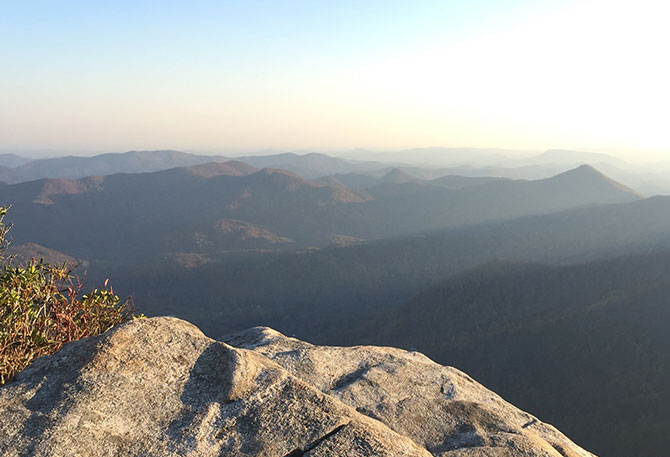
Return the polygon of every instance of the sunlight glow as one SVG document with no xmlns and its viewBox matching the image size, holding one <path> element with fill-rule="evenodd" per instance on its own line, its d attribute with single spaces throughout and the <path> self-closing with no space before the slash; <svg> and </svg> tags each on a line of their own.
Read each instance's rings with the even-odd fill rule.
<svg viewBox="0 0 670 457">
<path fill-rule="evenodd" d="M 106 20 L 112 10 L 89 12 L 89 17 L 61 24 L 44 15 L 49 27 L 40 39 L 38 26 L 11 29 L 12 23 L 0 24 L 18 46 L 6 46 L 0 53 L 9 69 L 0 76 L 0 147 L 116 150 L 164 148 L 320 149 L 461 146 L 531 149 L 563 148 L 621 152 L 628 158 L 663 158 L 670 150 L 670 134 L 666 126 L 670 101 L 670 62 L 666 57 L 670 34 L 670 5 L 659 0 L 623 1 L 590 0 L 536 3 L 496 9 L 485 2 L 472 5 L 468 22 L 454 16 L 465 12 L 441 2 L 419 2 L 411 9 L 401 2 L 367 9 L 348 3 L 319 7 L 302 2 L 264 3 L 263 18 L 244 5 L 197 2 L 193 9 L 133 11 L 135 4 L 125 4 L 126 16 Z M 151 19 L 158 25 L 146 28 Z"/>
<path fill-rule="evenodd" d="M 455 139 L 459 143 L 483 146 L 541 147 L 565 145 L 593 148 L 613 147 L 644 151 L 670 151 L 670 134 L 666 127 L 670 102 L 670 62 L 663 56 L 670 39 L 670 29 L 665 24 L 670 8 L 661 2 L 610 2 L 592 1 L 524 20 L 463 42 L 436 43 L 420 52 L 369 62 L 364 68 L 348 73 L 346 86 L 373 105 L 389 107 L 389 111 L 413 112 L 428 122 L 440 119 L 444 121 L 442 132 L 434 124 L 430 141 L 437 143 Z M 402 119 L 398 127 L 420 132 L 421 126 Z M 453 123 L 457 118 L 471 129 L 466 128 Z"/>
</svg>

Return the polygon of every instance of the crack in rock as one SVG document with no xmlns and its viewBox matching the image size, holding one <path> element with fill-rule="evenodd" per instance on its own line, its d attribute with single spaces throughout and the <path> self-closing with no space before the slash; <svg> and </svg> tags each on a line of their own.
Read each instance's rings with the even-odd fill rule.
<svg viewBox="0 0 670 457">
<path fill-rule="evenodd" d="M 308 445 L 305 449 L 298 448 L 287 454 L 283 457 L 301 457 L 318 446 L 323 442 L 327 440 L 342 430 L 342 429 L 350 424 L 350 421 L 337 427 L 325 435 L 319 438 L 313 442 Z"/>
</svg>

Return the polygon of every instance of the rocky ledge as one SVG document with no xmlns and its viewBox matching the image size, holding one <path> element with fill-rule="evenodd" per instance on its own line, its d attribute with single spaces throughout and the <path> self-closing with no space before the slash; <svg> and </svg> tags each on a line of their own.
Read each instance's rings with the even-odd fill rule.
<svg viewBox="0 0 670 457">
<path fill-rule="evenodd" d="M 321 347 L 290 338 L 268 328 L 258 327 L 214 341 L 204 335 L 194 326 L 179 319 L 163 317 L 131 321 L 101 336 L 70 343 L 53 356 L 40 358 L 0 390 L 0 456 L 266 456 L 270 457 L 323 456 L 412 456 L 471 457 L 536 456 L 568 457 L 591 456 L 551 426 L 514 407 L 455 368 L 440 366 L 420 353 L 382 347 Z"/>
</svg>

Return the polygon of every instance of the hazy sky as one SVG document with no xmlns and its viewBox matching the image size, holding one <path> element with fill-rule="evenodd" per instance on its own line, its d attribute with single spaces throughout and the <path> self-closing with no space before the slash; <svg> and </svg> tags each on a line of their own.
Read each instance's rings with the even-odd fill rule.
<svg viewBox="0 0 670 457">
<path fill-rule="evenodd" d="M 431 146 L 464 146 L 532 149 L 565 148 L 616 152 L 629 159 L 632 153 L 657 158 L 670 151 L 670 65 L 668 57 L 670 8 L 665 1 L 527 1 L 523 0 L 495 1 L 334 1 L 248 0 L 226 1 L 60 1 L 0 0 L 0 149 L 42 149 L 97 152 L 136 149 L 292 149 L 397 148 Z"/>
</svg>

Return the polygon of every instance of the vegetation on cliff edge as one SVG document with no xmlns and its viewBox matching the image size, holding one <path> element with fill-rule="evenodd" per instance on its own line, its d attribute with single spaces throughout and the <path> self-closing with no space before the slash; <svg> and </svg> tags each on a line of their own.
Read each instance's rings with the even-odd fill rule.
<svg viewBox="0 0 670 457">
<path fill-rule="evenodd" d="M 88 336 L 98 335 L 123 322 L 133 318 L 131 300 L 120 301 L 106 281 L 103 287 L 94 289 L 88 294 L 81 294 L 83 285 L 80 279 L 71 273 L 75 266 L 66 264 L 55 265 L 34 259 L 22 265 L 14 265 L 11 257 L 3 256 L 8 243 L 9 225 L 3 224 L 8 208 L 0 206 L 0 385 L 4 384 L 38 357 L 54 353 L 66 343 Z"/>
</svg>

